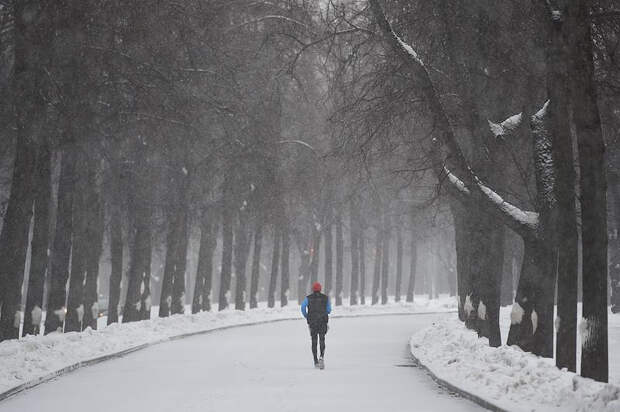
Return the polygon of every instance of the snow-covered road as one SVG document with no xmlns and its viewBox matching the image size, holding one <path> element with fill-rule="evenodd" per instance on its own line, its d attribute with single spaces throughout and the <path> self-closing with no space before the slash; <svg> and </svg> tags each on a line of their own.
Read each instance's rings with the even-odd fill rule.
<svg viewBox="0 0 620 412">
<path fill-rule="evenodd" d="M 322 371 L 313 369 L 307 328 L 303 320 L 236 328 L 157 345 L 125 357 L 82 369 L 32 389 L 0 403 L 0 411 L 44 411 L 48 412 L 99 411 L 163 412 L 260 411 L 278 412 L 306 410 L 327 411 L 480 411 L 480 407 L 466 400 L 449 394 L 440 388 L 421 370 L 411 366 L 406 345 L 411 334 L 420 328 L 430 325 L 437 317 L 450 315 L 410 315 L 331 319 L 327 338 L 326 369 Z"/>
</svg>

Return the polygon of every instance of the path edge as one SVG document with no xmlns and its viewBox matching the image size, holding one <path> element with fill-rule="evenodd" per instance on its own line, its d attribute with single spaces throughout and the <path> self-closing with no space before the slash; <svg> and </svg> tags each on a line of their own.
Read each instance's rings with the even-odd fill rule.
<svg viewBox="0 0 620 412">
<path fill-rule="evenodd" d="M 453 383 L 437 375 L 432 369 L 432 368 L 425 364 L 414 354 L 410 342 L 408 345 L 408 349 L 411 359 L 416 366 L 424 370 L 438 385 L 447 389 L 457 394 L 463 398 L 467 399 L 493 412 L 512 412 L 507 409 L 501 407 L 488 400 L 481 397 L 460 387 Z"/>
<path fill-rule="evenodd" d="M 299 320 L 300 316 L 291 316 L 289 317 L 248 322 L 236 324 L 219 326 L 214 328 L 195 331 L 175 335 L 145 343 L 115 352 L 80 361 L 18 385 L 0 393 L 0 403 L 25 391 L 82 368 L 98 364 L 109 360 L 116 359 L 140 350 L 163 343 L 225 330 L 229 329 L 295 320 Z M 410 315 L 428 315 L 453 313 L 455 311 L 437 311 L 433 312 L 404 312 L 365 314 L 347 314 L 330 316 L 332 318 L 351 318 L 368 317 Z"/>
</svg>

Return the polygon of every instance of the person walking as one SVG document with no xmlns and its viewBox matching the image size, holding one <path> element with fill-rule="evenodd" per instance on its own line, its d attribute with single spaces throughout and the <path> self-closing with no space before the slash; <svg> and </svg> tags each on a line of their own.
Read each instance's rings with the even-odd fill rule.
<svg viewBox="0 0 620 412">
<path fill-rule="evenodd" d="M 315 282 L 312 286 L 313 293 L 307 296 L 302 303 L 301 308 L 301 312 L 308 324 L 311 337 L 311 346 L 315 368 L 324 369 L 325 337 L 328 330 L 328 322 L 331 311 L 331 304 L 328 296 L 320 292 L 322 288 L 320 282 Z M 317 341 L 320 341 L 320 357 L 317 357 Z"/>
</svg>

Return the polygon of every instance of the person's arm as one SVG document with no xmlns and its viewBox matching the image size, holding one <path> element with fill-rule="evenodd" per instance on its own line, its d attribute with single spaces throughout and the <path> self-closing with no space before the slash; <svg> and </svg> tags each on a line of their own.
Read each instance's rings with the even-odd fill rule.
<svg viewBox="0 0 620 412">
<path fill-rule="evenodd" d="M 330 300 L 328 297 L 327 302 L 327 306 L 326 308 L 328 316 L 330 314 L 332 309 Z"/>
<path fill-rule="evenodd" d="M 301 305 L 301 312 L 305 319 L 306 318 L 307 320 L 307 312 L 308 300 L 309 299 L 305 298 Z"/>
</svg>

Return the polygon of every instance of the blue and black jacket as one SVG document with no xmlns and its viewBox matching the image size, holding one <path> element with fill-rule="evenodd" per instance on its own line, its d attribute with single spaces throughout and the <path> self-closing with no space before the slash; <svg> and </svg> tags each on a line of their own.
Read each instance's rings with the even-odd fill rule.
<svg viewBox="0 0 620 412">
<path fill-rule="evenodd" d="M 311 327 L 325 325 L 328 323 L 329 315 L 331 312 L 331 304 L 328 296 L 319 292 L 315 292 L 306 297 L 302 303 L 301 308 L 301 312 Z"/>
</svg>

